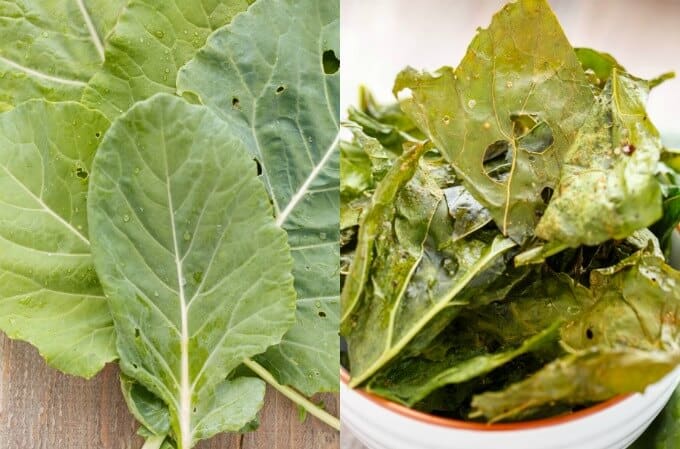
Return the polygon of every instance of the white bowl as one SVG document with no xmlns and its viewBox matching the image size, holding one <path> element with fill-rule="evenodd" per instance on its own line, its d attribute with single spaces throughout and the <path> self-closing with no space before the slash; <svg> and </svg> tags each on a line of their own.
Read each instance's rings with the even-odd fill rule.
<svg viewBox="0 0 680 449">
<path fill-rule="evenodd" d="M 341 420 L 355 436 L 370 449 L 625 449 L 640 436 L 662 409 L 680 382 L 680 367 L 659 382 L 648 387 L 644 393 L 618 397 L 595 406 L 565 416 L 517 423 L 487 425 L 436 417 L 415 411 L 362 391 L 347 387 L 347 374 L 343 373 L 341 384 Z"/>
</svg>

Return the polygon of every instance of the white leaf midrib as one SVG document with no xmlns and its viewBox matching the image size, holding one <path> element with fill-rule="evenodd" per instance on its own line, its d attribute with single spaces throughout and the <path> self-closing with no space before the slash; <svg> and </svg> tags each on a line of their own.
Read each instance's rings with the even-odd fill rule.
<svg viewBox="0 0 680 449">
<path fill-rule="evenodd" d="M 35 201 L 39 204 L 42 209 L 70 231 L 78 238 L 82 241 L 89 247 L 90 245 L 90 241 L 72 225 L 46 205 L 42 199 L 34 194 L 30 189 L 11 173 L 11 171 L 4 165 L 0 165 L 0 166 L 11 179 Z"/>
<path fill-rule="evenodd" d="M 105 53 L 103 44 L 100 38 L 89 14 L 83 0 L 76 0 L 86 25 L 92 41 L 103 63 L 105 59 Z"/>
<path fill-rule="evenodd" d="M 291 213 L 309 190 L 313 182 L 325 167 L 332 156 L 339 142 L 340 137 L 340 133 L 337 131 L 335 138 L 328 148 L 319 162 L 312 170 L 304 182 L 291 198 L 289 202 L 281 213 L 276 218 L 276 223 L 279 227 L 283 225 Z"/>
<path fill-rule="evenodd" d="M 178 290 L 180 305 L 181 328 L 180 333 L 180 394 L 179 403 L 180 447 L 183 449 L 190 449 L 193 436 L 191 428 L 191 389 L 189 375 L 189 361 L 188 346 L 189 340 L 188 317 L 188 310 L 183 283 L 183 272 L 178 243 L 176 226 L 174 216 L 174 209 L 171 188 L 170 177 L 167 156 L 167 148 L 165 144 L 164 134 L 161 130 L 161 134 L 163 141 L 163 147 L 166 175 L 166 186 L 168 201 L 168 207 L 173 241 L 174 261 L 176 266 Z"/>
<path fill-rule="evenodd" d="M 0 62 L 1 62 L 13 68 L 23 72 L 31 76 L 53 82 L 63 84 L 81 87 L 84 87 L 88 84 L 83 81 L 77 80 L 73 80 L 62 78 L 55 76 L 46 74 L 37 70 L 27 67 L 7 58 L 0 56 Z"/>
</svg>

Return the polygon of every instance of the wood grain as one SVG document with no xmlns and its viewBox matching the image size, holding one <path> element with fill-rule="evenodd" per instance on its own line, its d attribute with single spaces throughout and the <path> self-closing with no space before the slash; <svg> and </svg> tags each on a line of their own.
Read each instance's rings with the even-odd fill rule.
<svg viewBox="0 0 680 449">
<path fill-rule="evenodd" d="M 128 411 L 120 392 L 117 366 L 112 363 L 93 379 L 87 380 L 65 375 L 47 366 L 34 348 L 23 342 L 11 341 L 0 333 L 0 449 L 140 449 L 144 441 L 135 434 L 138 425 Z M 288 399 L 269 388 L 264 409 L 261 413 L 261 425 L 258 431 L 243 435 L 221 435 L 198 445 L 198 449 L 338 449 L 340 434 L 314 418 L 308 418 L 304 424 L 299 422 L 297 408 Z M 334 395 L 320 395 L 331 413 L 337 414 L 338 404 Z"/>
</svg>

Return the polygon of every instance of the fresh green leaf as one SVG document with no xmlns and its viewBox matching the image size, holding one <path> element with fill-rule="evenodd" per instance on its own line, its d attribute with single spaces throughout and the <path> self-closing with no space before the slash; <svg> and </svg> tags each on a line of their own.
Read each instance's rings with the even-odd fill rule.
<svg viewBox="0 0 680 449">
<path fill-rule="evenodd" d="M 54 101 L 79 99 L 89 79 L 103 63 L 105 40 L 125 4 L 125 0 L 10 0 L 0 4 L 0 111 L 11 108 L 24 101 L 35 98 L 42 98 Z"/>
<path fill-rule="evenodd" d="M 113 124 L 97 152 L 91 176 L 88 210 L 92 233 L 98 236 L 92 247 L 96 268 L 106 293 L 115 324 L 122 371 L 165 402 L 170 410 L 170 424 L 178 449 L 189 449 L 198 441 L 223 431 L 237 431 L 253 420 L 264 399 L 264 383 L 258 379 L 242 377 L 224 380 L 242 361 L 278 343 L 294 319 L 295 295 L 291 273 L 292 261 L 284 232 L 275 223 L 267 193 L 245 148 L 226 124 L 204 106 L 193 106 L 176 97 L 160 94 L 137 104 Z"/>
<path fill-rule="evenodd" d="M 141 428 L 148 430 L 150 435 L 165 436 L 170 432 L 170 419 L 168 407 L 160 398 L 138 383 L 121 372 L 121 388 L 124 398 L 129 410 L 137 420 L 143 427 Z"/>
<path fill-rule="evenodd" d="M 261 167 L 263 179 L 272 199 L 277 224 L 286 230 L 294 259 L 293 275 L 298 296 L 298 311 L 296 323 L 278 345 L 256 359 L 282 383 L 291 385 L 308 396 L 317 391 L 333 391 L 338 389 L 338 339 L 339 231 L 338 227 L 339 183 L 338 133 L 339 129 L 339 72 L 337 64 L 331 62 L 339 58 L 339 2 L 311 0 L 258 0 L 247 12 L 236 17 L 231 24 L 216 31 L 191 61 L 179 71 L 177 83 L 180 94 L 192 93 L 240 132 L 242 138 Z"/>
<path fill-rule="evenodd" d="M 644 84 L 614 69 L 610 83 L 604 90 L 589 118 L 581 130 L 574 144 L 566 154 L 559 185 L 535 231 L 538 236 L 548 241 L 574 247 L 581 245 L 596 245 L 610 239 L 623 239 L 636 230 L 649 226 L 662 216 L 661 195 L 659 184 L 655 177 L 662 147 L 658 132 L 650 122 L 644 109 L 648 89 Z"/>
<path fill-rule="evenodd" d="M 234 16 L 247 9 L 250 0 L 197 0 L 191 1 L 169 0 L 130 0 L 110 34 L 106 39 L 105 62 L 89 81 L 82 97 L 83 103 L 102 112 L 112 120 L 132 106 L 135 102 L 143 100 L 158 92 L 174 93 L 177 72 L 205 43 L 211 32 L 231 21 Z"/>
<path fill-rule="evenodd" d="M 490 354 L 483 350 L 471 349 L 448 356 L 443 360 L 434 362 L 423 359 L 414 358 L 399 362 L 388 368 L 372 379 L 366 390 L 402 403 L 408 406 L 412 406 L 426 397 L 434 391 L 446 385 L 462 383 L 483 375 L 506 364 L 516 358 L 557 340 L 559 327 L 562 322 L 558 321 L 548 328 L 532 337 L 527 339 L 519 347 Z"/>
<path fill-rule="evenodd" d="M 88 226 L 86 201 L 92 161 L 101 137 L 109 126 L 108 119 L 76 103 L 53 103 L 34 99 L 0 115 L 0 255 L 0 327 L 9 337 L 27 341 L 35 346 L 50 365 L 67 373 L 87 377 L 95 375 L 105 364 L 117 358 L 113 326 L 105 299 L 95 271 L 90 251 L 92 233 Z"/>
<path fill-rule="evenodd" d="M 489 28 L 478 32 L 459 66 L 455 70 L 446 66 L 432 74 L 415 72 L 411 67 L 399 73 L 394 88 L 395 95 L 408 88 L 413 96 L 401 102 L 404 110 L 451 163 L 468 191 L 487 208 L 503 233 L 520 242 L 532 234 L 539 214 L 545 207 L 542 191 L 555 188 L 563 156 L 574 140 L 592 105 L 593 97 L 580 64 L 546 1 L 520 0 L 506 6 L 495 15 Z M 504 165 L 503 171 L 491 166 L 491 161 L 500 159 Z"/>
</svg>

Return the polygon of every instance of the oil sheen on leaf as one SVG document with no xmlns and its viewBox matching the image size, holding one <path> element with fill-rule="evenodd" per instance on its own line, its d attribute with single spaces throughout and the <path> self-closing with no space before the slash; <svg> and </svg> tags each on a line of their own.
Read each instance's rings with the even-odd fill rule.
<svg viewBox="0 0 680 449">
<path fill-rule="evenodd" d="M 86 200 L 92 160 L 101 137 L 110 125 L 103 116 L 76 103 L 52 103 L 41 100 L 31 100 L 0 116 L 0 329 L 12 338 L 28 341 L 35 346 L 50 365 L 67 373 L 87 377 L 93 376 L 108 362 L 116 358 L 114 330 L 106 302 L 94 268 L 90 251 L 92 233 L 88 227 Z"/>
<path fill-rule="evenodd" d="M 562 158 L 587 116 L 594 99 L 582 68 L 547 2 L 535 0 L 520 0 L 506 6 L 495 15 L 489 28 L 479 30 L 458 68 L 443 67 L 434 73 L 422 73 L 409 68 L 398 75 L 394 88 L 396 94 L 408 88 L 412 96 L 401 103 L 403 108 L 453 165 L 468 191 L 487 208 L 503 233 L 520 242 L 532 234 L 540 212 L 546 207 L 540 194 L 547 188 L 555 188 Z M 489 173 L 491 159 L 496 159 L 502 166 L 493 168 L 497 173 Z"/>
<path fill-rule="evenodd" d="M 558 187 L 535 231 L 538 236 L 553 243 L 574 247 L 581 245 L 596 245 L 610 239 L 623 239 L 636 230 L 652 225 L 662 216 L 662 197 L 659 183 L 655 177 L 662 146 L 658 132 L 648 119 L 644 106 L 648 91 L 646 84 L 614 69 L 612 76 L 571 148 L 567 151 Z"/>
<path fill-rule="evenodd" d="M 296 325 L 285 335 L 281 343 L 256 359 L 282 383 L 291 385 L 306 395 L 319 391 L 334 391 L 338 388 L 339 254 L 338 210 L 339 206 L 339 161 L 338 152 L 339 108 L 339 71 L 332 60 L 339 57 L 339 2 L 311 0 L 259 0 L 230 24 L 215 32 L 205 45 L 179 73 L 177 83 L 180 94 L 192 93 L 240 132 L 262 172 L 261 176 L 271 196 L 277 223 L 287 232 L 294 260 L 293 275 L 298 296 Z"/>
<path fill-rule="evenodd" d="M 291 273 L 292 261 L 284 232 L 275 223 L 267 193 L 246 150 L 225 123 L 204 106 L 193 106 L 176 97 L 160 94 L 137 104 L 112 125 L 96 155 L 89 194 L 88 213 L 92 231 L 99 236 L 93 247 L 95 264 L 110 305 L 115 324 L 122 371 L 165 402 L 169 408 L 172 433 L 179 449 L 189 449 L 199 440 L 224 431 L 238 431 L 253 420 L 263 401 L 264 387 L 262 380 L 246 377 L 226 378 L 244 359 L 260 353 L 277 343 L 294 321 L 295 295 Z"/>
</svg>

